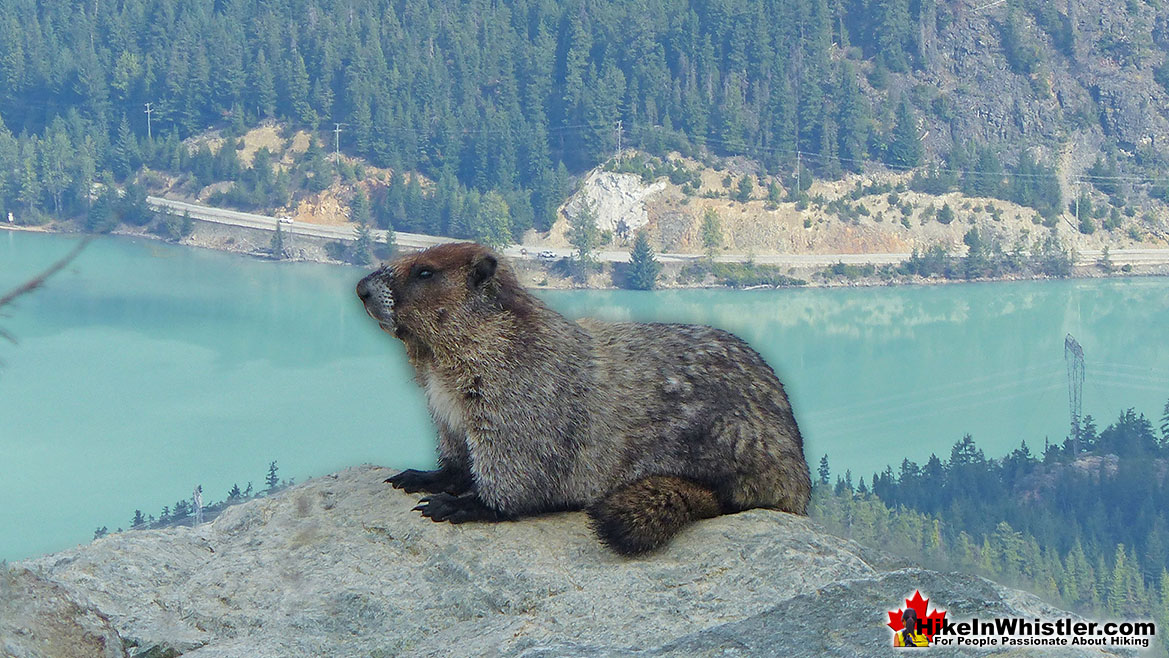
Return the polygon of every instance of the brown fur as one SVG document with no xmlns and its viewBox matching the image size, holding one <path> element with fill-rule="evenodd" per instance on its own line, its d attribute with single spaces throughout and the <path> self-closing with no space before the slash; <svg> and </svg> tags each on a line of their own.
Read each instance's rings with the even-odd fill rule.
<svg viewBox="0 0 1169 658">
<path fill-rule="evenodd" d="M 606 543 L 621 553 L 639 553 L 661 546 L 690 521 L 757 506 L 804 514 L 811 487 L 800 434 L 783 387 L 762 358 L 741 340 L 723 331 L 695 325 L 570 322 L 522 288 L 506 264 L 482 246 L 459 242 L 403 257 L 363 279 L 357 290 L 372 318 L 403 341 L 419 384 L 424 388 L 439 435 L 439 470 L 430 472 L 406 471 L 389 479 L 397 488 L 431 493 L 417 508 L 435 521 L 493 520 L 564 509 L 588 509 L 595 529 Z"/>
<path fill-rule="evenodd" d="M 687 479 L 670 476 L 648 476 L 617 488 L 588 510 L 594 530 L 604 543 L 616 551 L 625 554 L 636 554 L 648 551 L 666 543 L 679 531 L 694 520 L 718 516 L 722 511 L 714 490 Z"/>
</svg>

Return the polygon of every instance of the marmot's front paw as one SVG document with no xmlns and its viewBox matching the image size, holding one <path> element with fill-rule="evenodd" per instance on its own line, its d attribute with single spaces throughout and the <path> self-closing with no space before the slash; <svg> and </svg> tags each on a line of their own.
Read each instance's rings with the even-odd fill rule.
<svg viewBox="0 0 1169 658">
<path fill-rule="evenodd" d="M 408 493 L 422 492 L 429 493 L 445 492 L 457 495 L 471 490 L 471 479 L 469 475 L 451 469 L 445 470 L 422 471 L 411 469 L 406 469 L 384 481 Z"/>
<path fill-rule="evenodd" d="M 428 471 L 421 471 L 413 469 L 406 469 L 384 480 L 395 488 L 402 489 L 408 493 L 414 493 L 420 491 L 430 492 L 438 490 L 433 488 L 436 484 L 445 479 L 442 470 Z"/>
<path fill-rule="evenodd" d="M 436 522 L 446 521 L 456 524 L 471 521 L 495 521 L 502 520 L 502 515 L 483 504 L 476 496 L 472 494 L 457 496 L 445 493 L 438 493 L 420 499 L 420 504 L 412 510 L 421 512 L 423 516 L 431 519 Z"/>
</svg>

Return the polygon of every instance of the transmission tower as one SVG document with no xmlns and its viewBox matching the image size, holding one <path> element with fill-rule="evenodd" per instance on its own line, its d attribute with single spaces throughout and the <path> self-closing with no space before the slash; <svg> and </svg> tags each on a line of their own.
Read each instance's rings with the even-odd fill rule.
<svg viewBox="0 0 1169 658">
<path fill-rule="evenodd" d="M 1064 354 L 1067 370 L 1071 432 L 1073 455 L 1078 456 L 1079 450 L 1080 425 L 1082 410 L 1082 390 L 1085 376 L 1084 357 L 1082 347 L 1070 333 L 1065 336 Z"/>
</svg>

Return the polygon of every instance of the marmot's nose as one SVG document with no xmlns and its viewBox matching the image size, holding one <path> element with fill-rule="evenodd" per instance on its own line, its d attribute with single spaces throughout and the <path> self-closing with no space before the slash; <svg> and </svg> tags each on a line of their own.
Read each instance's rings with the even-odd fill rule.
<svg viewBox="0 0 1169 658">
<path fill-rule="evenodd" d="M 368 276 L 359 281 L 356 288 L 356 292 L 360 299 L 365 302 L 373 295 L 368 284 Z"/>
</svg>

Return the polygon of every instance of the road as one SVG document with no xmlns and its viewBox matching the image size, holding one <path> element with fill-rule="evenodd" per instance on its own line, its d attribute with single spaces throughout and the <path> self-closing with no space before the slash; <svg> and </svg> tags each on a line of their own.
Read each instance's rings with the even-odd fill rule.
<svg viewBox="0 0 1169 658">
<path fill-rule="evenodd" d="M 226 225 L 274 231 L 278 221 L 282 221 L 282 230 L 288 234 L 338 240 L 353 240 L 355 236 L 353 226 L 338 226 L 313 224 L 288 220 L 279 220 L 275 217 L 236 211 L 172 200 L 148 195 L 147 202 L 154 210 L 168 210 L 180 214 L 188 211 L 192 217 L 204 221 Z M 439 244 L 456 241 L 451 238 L 400 232 L 396 232 L 396 241 L 399 246 L 411 248 L 425 248 Z M 372 230 L 375 240 L 383 241 L 386 232 L 382 230 Z"/>
<path fill-rule="evenodd" d="M 354 240 L 354 229 L 349 226 L 334 226 L 279 220 L 275 217 L 229 210 L 157 197 L 147 196 L 147 202 L 152 208 L 180 213 L 189 212 L 192 217 L 209 222 L 271 231 L 275 231 L 277 222 L 281 221 L 283 230 L 291 234 L 338 240 Z M 721 262 L 750 262 L 787 267 L 824 267 L 840 263 L 855 265 L 873 265 L 896 264 L 910 258 L 910 253 L 871 253 L 867 254 L 721 254 L 715 260 Z M 1109 252 L 1114 265 L 1150 265 L 1169 264 L 1169 249 L 1116 249 Z M 397 246 L 411 248 L 424 248 L 459 240 L 452 238 L 413 233 L 395 232 Z M 538 246 L 512 245 L 503 250 L 507 257 L 535 259 L 541 251 L 550 251 L 556 258 L 567 257 L 573 253 L 571 249 L 547 249 Z M 656 256 L 661 262 L 683 262 L 699 260 L 704 256 L 691 254 L 661 253 Z M 608 250 L 596 253 L 599 260 L 610 262 L 628 262 L 630 252 Z M 1077 264 L 1088 265 L 1096 263 L 1102 256 L 1101 250 L 1086 250 L 1078 253 Z M 384 240 L 385 231 L 373 230 L 374 239 Z"/>
</svg>

